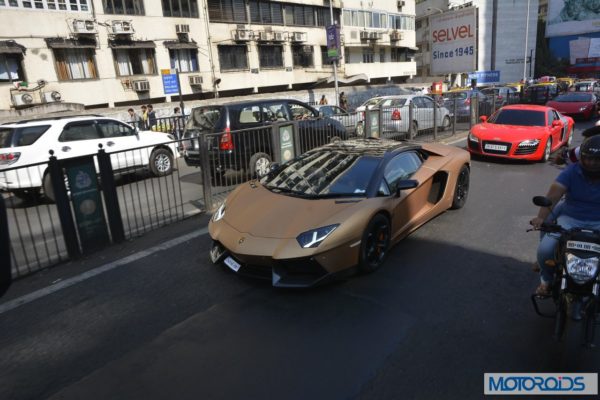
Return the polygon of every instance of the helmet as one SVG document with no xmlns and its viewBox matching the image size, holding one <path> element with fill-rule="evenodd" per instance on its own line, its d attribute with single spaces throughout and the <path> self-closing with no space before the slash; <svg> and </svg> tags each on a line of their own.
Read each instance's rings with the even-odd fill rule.
<svg viewBox="0 0 600 400">
<path fill-rule="evenodd" d="M 595 126 L 585 129 L 582 133 L 582 136 L 585 138 L 592 137 L 592 136 L 600 134 L 600 119 L 595 125 Z"/>
<path fill-rule="evenodd" d="M 584 141 L 580 148 L 580 160 L 582 169 L 586 177 L 593 178 L 600 178 L 600 136 L 592 136 Z"/>
</svg>

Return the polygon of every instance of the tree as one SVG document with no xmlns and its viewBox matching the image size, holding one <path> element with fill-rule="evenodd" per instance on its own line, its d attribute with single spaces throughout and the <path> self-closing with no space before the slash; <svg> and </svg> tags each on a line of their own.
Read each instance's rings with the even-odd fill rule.
<svg viewBox="0 0 600 400">
<path fill-rule="evenodd" d="M 538 20 L 535 62 L 535 70 L 534 77 L 549 76 L 567 76 L 567 69 L 570 65 L 570 60 L 558 58 L 552 55 L 548 45 L 548 41 L 545 37 L 545 21 L 540 19 Z"/>
</svg>

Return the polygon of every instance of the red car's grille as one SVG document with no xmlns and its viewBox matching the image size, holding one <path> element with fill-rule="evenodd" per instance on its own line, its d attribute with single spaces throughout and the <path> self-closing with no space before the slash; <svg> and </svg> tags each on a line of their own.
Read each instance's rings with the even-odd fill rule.
<svg viewBox="0 0 600 400">
<path fill-rule="evenodd" d="M 535 153 L 538 148 L 538 145 L 535 146 L 519 147 L 518 146 L 514 153 L 516 155 L 527 155 Z"/>
</svg>

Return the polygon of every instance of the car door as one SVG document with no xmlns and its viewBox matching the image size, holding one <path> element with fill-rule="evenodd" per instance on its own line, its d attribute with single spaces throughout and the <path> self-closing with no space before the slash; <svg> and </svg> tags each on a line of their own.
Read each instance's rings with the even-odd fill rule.
<svg viewBox="0 0 600 400">
<path fill-rule="evenodd" d="M 140 137 L 133 128 L 126 124 L 116 120 L 98 119 L 97 125 L 104 140 L 102 143 L 104 148 L 107 153 L 111 153 L 111 162 L 113 170 L 124 170 L 147 164 L 152 148 L 139 148 L 144 145 L 140 142 Z"/>
<path fill-rule="evenodd" d="M 417 188 L 406 190 L 401 192 L 399 197 L 396 197 L 396 192 L 399 181 L 413 178 L 421 168 L 423 161 L 420 155 L 415 151 L 406 151 L 396 156 L 389 161 L 385 167 L 380 189 L 380 194 L 389 196 L 392 203 L 393 212 L 392 217 L 392 240 L 409 230 L 411 226 L 411 222 L 415 220 L 421 212 L 425 202 L 421 201 L 423 190 L 421 184 Z"/>
<path fill-rule="evenodd" d="M 103 139 L 100 132 L 97 127 L 95 120 L 86 120 L 84 121 L 74 121 L 66 124 L 63 128 L 58 138 L 58 148 L 53 149 L 57 158 L 68 158 L 96 154 L 99 149 L 99 144 L 103 144 Z"/>
<path fill-rule="evenodd" d="M 547 110 L 547 117 L 548 123 L 547 127 L 550 136 L 552 140 L 552 146 L 553 148 L 562 141 L 561 138 L 563 131 L 563 125 L 564 125 L 558 116 L 556 116 L 553 110 Z M 557 127 L 551 126 L 555 120 L 561 121 L 561 126 L 555 126 Z"/>
<path fill-rule="evenodd" d="M 419 118 L 417 121 L 420 130 L 433 128 L 434 124 L 434 117 L 433 112 L 435 104 L 433 100 L 427 97 L 419 97 L 418 100 L 419 114 Z"/>
</svg>

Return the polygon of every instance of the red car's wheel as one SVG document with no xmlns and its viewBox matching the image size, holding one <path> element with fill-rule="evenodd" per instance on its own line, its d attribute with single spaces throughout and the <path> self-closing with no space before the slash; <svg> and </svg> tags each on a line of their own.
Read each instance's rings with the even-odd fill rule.
<svg viewBox="0 0 600 400">
<path fill-rule="evenodd" d="M 550 137 L 548 137 L 544 150 L 544 151 L 540 160 L 540 162 L 547 162 L 552 152 L 552 138 Z"/>
</svg>

